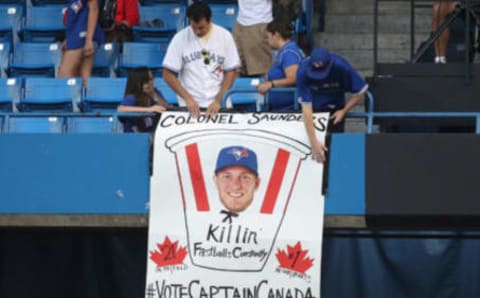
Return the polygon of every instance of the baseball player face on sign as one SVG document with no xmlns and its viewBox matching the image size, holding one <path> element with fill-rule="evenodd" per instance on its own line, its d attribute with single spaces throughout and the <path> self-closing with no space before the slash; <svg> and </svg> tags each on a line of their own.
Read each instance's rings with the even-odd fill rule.
<svg viewBox="0 0 480 298">
<path fill-rule="evenodd" d="M 227 209 L 232 212 L 239 212 L 243 211 L 249 207 L 253 200 L 254 194 L 258 188 L 260 180 L 257 176 L 247 168 L 242 166 L 230 166 L 218 171 L 214 178 L 219 194 L 220 200 Z"/>
</svg>

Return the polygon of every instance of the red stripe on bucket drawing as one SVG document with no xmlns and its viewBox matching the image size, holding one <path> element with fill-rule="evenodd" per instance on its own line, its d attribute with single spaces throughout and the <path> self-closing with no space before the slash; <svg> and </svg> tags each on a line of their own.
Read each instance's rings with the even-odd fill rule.
<svg viewBox="0 0 480 298">
<path fill-rule="evenodd" d="M 206 189 L 205 183 L 203 175 L 201 163 L 197 144 L 196 143 L 185 146 L 185 147 L 191 180 L 195 198 L 196 205 L 198 211 L 209 211 L 210 209 Z"/>
<path fill-rule="evenodd" d="M 280 189 L 282 185 L 283 180 L 288 162 L 290 154 L 289 152 L 282 149 L 279 149 L 277 153 L 269 183 L 266 191 L 264 200 L 261 209 L 261 213 L 272 214 L 275 206 Z"/>
</svg>

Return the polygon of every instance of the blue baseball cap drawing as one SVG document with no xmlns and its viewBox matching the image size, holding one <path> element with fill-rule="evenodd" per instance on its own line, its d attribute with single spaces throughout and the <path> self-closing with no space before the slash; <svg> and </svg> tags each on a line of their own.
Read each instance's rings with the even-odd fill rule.
<svg viewBox="0 0 480 298">
<path fill-rule="evenodd" d="M 255 152 L 250 149 L 243 146 L 230 146 L 224 148 L 219 152 L 215 169 L 215 175 L 221 170 L 227 167 L 234 166 L 242 166 L 248 169 L 256 175 L 258 176 L 257 165 L 257 157 Z"/>
<path fill-rule="evenodd" d="M 323 48 L 317 48 L 313 50 L 309 59 L 310 66 L 307 71 L 307 77 L 317 80 L 322 80 L 326 78 L 329 74 L 332 68 L 333 64 L 332 60 L 331 55 L 327 49 Z"/>
</svg>

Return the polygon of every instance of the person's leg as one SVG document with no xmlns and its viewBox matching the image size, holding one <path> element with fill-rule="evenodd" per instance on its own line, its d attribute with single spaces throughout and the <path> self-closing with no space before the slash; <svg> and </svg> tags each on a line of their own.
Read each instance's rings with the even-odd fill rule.
<svg viewBox="0 0 480 298">
<path fill-rule="evenodd" d="M 83 57 L 83 59 L 81 65 L 80 74 L 83 80 L 83 87 L 86 87 L 87 85 L 88 78 L 89 78 L 92 72 L 94 59 L 94 54 L 87 57 Z"/>
<path fill-rule="evenodd" d="M 440 26 L 445 20 L 449 14 L 453 13 L 458 2 L 453 2 L 437 1 L 433 3 L 432 26 L 432 31 L 436 32 Z M 434 43 L 435 51 L 435 63 L 446 63 L 447 52 L 447 48 L 449 39 L 450 31 L 447 27 L 444 31 Z"/>
<path fill-rule="evenodd" d="M 83 49 L 79 48 L 80 49 L 75 49 L 65 50 L 62 59 L 59 70 L 58 75 L 59 78 L 63 78 L 76 77 L 80 76 L 80 65 L 82 61 Z"/>
<path fill-rule="evenodd" d="M 266 74 L 272 65 L 272 52 L 266 40 L 266 30 L 267 24 L 263 23 L 244 27 L 242 33 L 243 53 L 245 62 L 246 70 L 248 76 L 262 76 Z"/>
<path fill-rule="evenodd" d="M 240 73 L 242 76 L 246 75 L 246 70 L 244 54 L 243 49 L 243 43 L 242 32 L 244 28 L 244 26 L 243 26 L 237 22 L 236 22 L 232 33 L 237 49 L 241 62 L 241 66 Z"/>
</svg>

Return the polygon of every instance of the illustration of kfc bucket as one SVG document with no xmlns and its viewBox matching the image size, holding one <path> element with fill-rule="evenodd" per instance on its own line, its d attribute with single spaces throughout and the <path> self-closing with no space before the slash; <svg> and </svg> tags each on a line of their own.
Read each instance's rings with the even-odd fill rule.
<svg viewBox="0 0 480 298">
<path fill-rule="evenodd" d="M 296 199 L 290 198 L 302 163 L 311 152 L 309 146 L 288 136 L 260 130 L 248 129 L 237 130 L 231 129 L 212 129 L 210 130 L 194 131 L 178 134 L 166 140 L 165 145 L 175 156 L 178 176 L 184 212 L 189 255 L 193 265 L 216 270 L 231 271 L 261 271 L 270 255 L 288 206 Z"/>
</svg>

